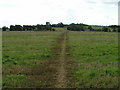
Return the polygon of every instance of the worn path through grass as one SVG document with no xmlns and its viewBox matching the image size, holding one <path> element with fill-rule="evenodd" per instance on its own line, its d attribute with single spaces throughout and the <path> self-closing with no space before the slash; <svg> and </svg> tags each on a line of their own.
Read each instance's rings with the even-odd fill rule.
<svg viewBox="0 0 120 90">
<path fill-rule="evenodd" d="M 68 43 L 69 41 L 69 31 L 65 30 L 67 29 L 62 29 L 64 30 L 53 32 L 29 32 L 15 32 L 3 33 L 7 36 L 4 36 L 4 44 L 5 48 L 4 52 L 5 55 L 3 56 L 10 57 L 12 57 L 11 59 L 7 58 L 7 60 L 12 61 L 16 61 L 15 65 L 11 63 L 6 62 L 4 63 L 3 74 L 3 87 L 6 88 L 67 88 L 69 83 L 73 82 L 72 73 L 74 70 L 73 61 L 67 60 L 69 55 L 69 50 L 70 48 Z M 8 56 L 6 54 L 5 51 L 8 52 L 6 49 L 11 49 L 8 51 L 16 51 L 15 57 L 16 54 L 15 60 L 13 59 L 13 58 L 10 53 L 8 53 Z M 26 52 L 24 55 L 17 52 L 19 48 L 22 54 L 25 50 Z M 22 62 L 23 64 L 23 61 L 29 63 L 31 63 L 26 65 L 19 63 Z M 9 41 L 8 40 L 10 39 L 14 41 L 9 45 L 8 46 Z M 22 46 L 18 48 L 17 44 L 15 44 L 19 42 L 21 45 Z M 21 55 L 19 61 L 16 57 L 18 56 Z M 45 58 L 40 57 L 41 53 Z M 9 67 L 7 67 L 7 63 L 11 66 Z M 28 57 L 24 57 L 27 55 L 29 55 Z M 18 38 L 15 39 L 14 37 L 18 37 Z M 8 39 L 7 37 L 9 36 L 10 38 Z M 16 45 L 16 46 L 13 47 L 13 45 Z M 28 44 L 26 47 L 26 43 Z M 13 34 L 10 36 L 8 35 Z M 21 37 L 25 36 L 24 37 L 24 38 Z M 48 54 L 45 53 L 48 52 Z M 47 36 L 45 35 L 48 34 Z M 6 59 L 5 57 L 5 59 L 4 62 Z M 48 51 L 49 49 L 49 53 Z M 34 55 L 35 53 L 35 57 Z"/>
<path fill-rule="evenodd" d="M 6 88 L 16 88 L 20 87 L 25 88 L 42 88 L 57 87 L 58 85 L 58 77 L 61 76 L 59 72 L 60 72 L 61 62 L 62 57 L 64 57 L 63 54 L 61 54 L 65 36 L 65 32 L 66 32 L 63 28 L 63 31 L 49 32 L 9 32 L 5 32 L 4 35 L 4 41 L 3 39 L 4 47 L 4 58 L 3 62 L 4 66 L 3 71 L 3 87 Z M 10 39 L 12 41 L 13 41 L 12 43 L 8 44 Z M 25 62 L 27 63 L 31 63 L 29 64 L 21 64 Z M 18 41 L 21 46 L 22 47 L 18 46 Z M 20 51 L 22 53 L 19 53 Z M 25 51 L 26 53 L 23 52 Z M 47 37 L 46 35 L 47 33 Z M 19 52 L 18 51 L 19 48 Z M 15 65 L 14 63 L 15 61 Z M 64 76 L 63 74 L 62 76 Z M 15 38 L 16 37 L 18 38 Z M 13 56 L 15 57 L 12 57 Z M 20 58 L 17 58 L 18 57 Z"/>
<path fill-rule="evenodd" d="M 66 30 L 64 33 L 63 31 L 63 36 L 61 40 L 62 40 L 61 43 L 61 48 L 60 46 L 61 50 L 61 51 L 59 59 L 59 63 L 58 74 L 57 79 L 58 83 L 57 83 L 56 87 L 60 88 L 64 88 L 68 86 L 66 86 L 66 80 L 67 82 L 66 78 L 67 80 L 66 76 L 66 72 L 65 67 L 66 63 L 65 59 L 66 45 L 66 39 L 67 41 L 66 37 L 67 33 Z"/>
<path fill-rule="evenodd" d="M 53 58 L 45 60 L 44 61 L 39 63 L 38 66 L 32 69 L 33 73 L 32 71 L 33 74 L 28 75 L 29 79 L 28 81 L 31 82 L 34 81 L 34 85 L 33 83 L 32 87 L 37 87 L 52 88 L 50 87 L 54 88 L 52 87 L 59 88 L 66 88 L 67 86 L 67 80 L 68 82 L 67 74 L 66 65 L 67 61 L 66 58 L 67 48 L 68 50 L 67 46 L 68 36 L 68 31 L 64 31 L 66 30 L 62 31 L 59 37 L 57 38 L 55 47 L 53 48 L 52 52 Z M 32 83 L 28 83 L 30 84 Z"/>
</svg>

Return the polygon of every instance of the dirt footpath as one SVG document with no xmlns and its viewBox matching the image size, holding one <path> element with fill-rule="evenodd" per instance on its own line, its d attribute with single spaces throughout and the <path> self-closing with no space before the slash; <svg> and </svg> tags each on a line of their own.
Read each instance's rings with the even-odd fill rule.
<svg viewBox="0 0 120 90">
<path fill-rule="evenodd" d="M 58 60 L 59 60 L 59 64 L 58 62 L 59 65 L 58 70 L 57 74 L 58 72 L 57 81 L 58 81 L 56 85 L 57 88 L 66 88 L 67 87 L 66 82 L 67 81 L 66 74 L 65 66 L 66 64 L 65 58 L 66 50 L 66 41 L 67 39 L 66 38 L 67 32 L 64 32 L 63 35 L 62 39 L 60 40 L 62 40 L 61 43 L 61 48 L 60 46 L 61 49 L 60 56 Z"/>
<path fill-rule="evenodd" d="M 29 85 L 28 87 L 34 88 L 32 87 L 39 88 L 66 88 L 68 87 L 68 83 L 71 83 L 71 80 L 73 83 L 73 81 L 71 74 L 73 70 L 74 72 L 74 68 L 71 65 L 74 63 L 72 62 L 68 60 L 67 60 L 69 49 L 70 49 L 68 44 L 69 38 L 69 34 L 68 36 L 69 32 L 67 30 L 63 30 L 65 31 L 62 31 L 60 36 L 56 39 L 56 43 L 55 47 L 52 50 L 52 52 L 53 58 L 45 60 L 44 60 L 41 62 L 37 62 L 38 65 L 36 67 L 32 68 L 31 72 L 28 75 L 28 81 Z"/>
</svg>

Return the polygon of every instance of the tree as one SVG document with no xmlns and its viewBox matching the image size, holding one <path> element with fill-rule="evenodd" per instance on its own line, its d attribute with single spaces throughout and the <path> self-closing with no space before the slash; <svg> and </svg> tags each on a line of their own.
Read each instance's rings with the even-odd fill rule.
<svg viewBox="0 0 120 90">
<path fill-rule="evenodd" d="M 15 26 L 14 25 L 10 25 L 10 31 L 14 31 L 15 30 Z"/>
<path fill-rule="evenodd" d="M 23 27 L 20 25 L 15 25 L 15 31 L 23 31 Z"/>
<path fill-rule="evenodd" d="M 46 22 L 46 30 L 51 30 L 52 28 L 50 22 Z"/>
<path fill-rule="evenodd" d="M 2 27 L 2 31 L 7 31 L 8 29 L 8 27 L 4 26 Z"/>
<path fill-rule="evenodd" d="M 46 22 L 46 26 L 50 26 L 51 25 L 50 22 Z"/>
<path fill-rule="evenodd" d="M 85 27 L 83 25 L 77 24 L 72 24 L 74 23 L 70 24 L 67 28 L 68 30 L 77 31 L 85 31 Z"/>
<path fill-rule="evenodd" d="M 46 26 L 46 30 L 52 30 L 52 27 L 50 26 Z"/>
<path fill-rule="evenodd" d="M 118 25 L 111 25 L 108 27 L 112 28 L 113 33 L 114 32 L 117 32 L 119 27 Z"/>
<path fill-rule="evenodd" d="M 91 31 L 93 31 L 93 28 L 90 26 L 88 26 L 88 29 Z"/>
<path fill-rule="evenodd" d="M 46 30 L 46 25 L 42 25 L 38 24 L 36 25 L 37 31 Z"/>
<path fill-rule="evenodd" d="M 64 27 L 64 24 L 61 22 L 56 25 L 59 27 Z"/>
<path fill-rule="evenodd" d="M 108 27 L 104 27 L 103 26 L 102 31 L 107 32 L 109 32 L 109 28 Z"/>
</svg>

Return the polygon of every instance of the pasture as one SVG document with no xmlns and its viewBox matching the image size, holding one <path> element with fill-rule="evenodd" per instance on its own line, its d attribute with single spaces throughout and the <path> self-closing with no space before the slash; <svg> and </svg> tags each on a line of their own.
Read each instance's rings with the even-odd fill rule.
<svg viewBox="0 0 120 90">
<path fill-rule="evenodd" d="M 55 28 L 59 30 L 53 31 L 11 31 L 3 32 L 3 41 L 2 39 L 3 45 L 2 47 L 3 51 L 3 60 L 2 58 L 3 72 L 3 88 L 39 88 L 43 87 L 46 88 L 50 87 L 57 88 L 92 88 L 115 88 L 119 87 L 118 82 L 118 75 L 119 71 L 118 66 L 118 33 L 116 32 L 94 32 L 84 31 L 86 32 L 78 31 L 68 31 L 64 28 Z"/>
<path fill-rule="evenodd" d="M 29 87 L 29 81 L 28 83 L 27 81 L 28 77 L 32 78 L 32 75 L 34 71 L 36 70 L 36 73 L 38 70 L 38 73 L 40 68 L 39 68 L 38 68 L 42 61 L 43 63 L 46 59 L 51 58 L 53 57 L 51 49 L 55 46 L 56 42 L 56 38 L 57 38 L 60 32 L 51 32 L 47 31 L 43 32 L 26 32 L 22 31 L 24 32 L 3 32 L 3 62 L 3 87 Z M 34 81 L 30 83 L 31 86 L 34 87 L 36 87 L 31 85 L 32 84 L 33 84 L 35 80 Z M 41 83 L 40 79 L 39 82 L 37 80 L 36 83 Z M 48 67 L 46 66 L 42 67 L 41 68 L 41 70 L 45 68 L 43 67 Z M 34 69 L 35 67 L 35 70 Z"/>
<path fill-rule="evenodd" d="M 70 32 L 69 37 L 70 35 L 70 40 L 69 45 L 71 46 L 71 50 L 70 51 L 71 55 L 70 60 L 75 60 L 75 65 L 77 68 L 75 73 L 74 71 L 74 77 L 75 77 L 77 81 L 76 80 L 76 85 L 72 85 L 73 87 L 75 86 L 81 88 L 86 88 L 84 87 L 91 88 L 111 88 L 120 86 L 117 84 L 119 83 L 118 78 L 119 75 L 118 74 L 119 71 L 118 66 L 118 34 L 116 33 L 97 32 Z"/>
</svg>

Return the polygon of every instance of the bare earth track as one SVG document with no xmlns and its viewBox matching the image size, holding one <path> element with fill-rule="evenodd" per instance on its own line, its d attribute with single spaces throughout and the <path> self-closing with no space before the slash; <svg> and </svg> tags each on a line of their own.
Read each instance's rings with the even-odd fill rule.
<svg viewBox="0 0 120 90">
<path fill-rule="evenodd" d="M 12 72 L 10 73 L 18 75 L 22 75 L 26 76 L 26 82 L 28 82 L 23 85 L 25 86 L 19 86 L 19 85 L 14 86 L 14 88 L 21 88 L 19 87 L 26 88 L 68 88 L 71 83 L 74 83 L 74 79 L 72 77 L 72 72 L 74 71 L 74 67 L 73 64 L 74 64 L 73 60 L 68 60 L 69 50 L 70 48 L 68 43 L 69 41 L 69 31 L 65 30 L 63 30 L 60 35 L 56 39 L 56 43 L 54 47 L 52 49 L 52 57 L 50 58 L 45 59 L 47 60 L 35 60 L 31 62 L 36 65 L 34 66 L 28 66 L 24 68 L 24 67 L 18 71 L 16 72 Z"/>
<path fill-rule="evenodd" d="M 52 51 L 53 57 L 53 58 L 45 60 L 44 60 L 41 62 L 33 62 L 38 64 L 37 65 L 37 66 L 33 68 L 32 68 L 30 72 L 26 74 L 28 76 L 28 80 L 29 84 L 26 86 L 33 88 L 33 87 L 42 88 L 67 88 L 67 82 L 69 81 L 67 77 L 67 75 L 69 71 L 70 68 L 68 67 L 69 61 L 67 62 L 66 58 L 67 56 L 66 57 L 67 50 L 70 48 L 67 46 L 68 38 L 68 31 L 64 30 L 65 31 L 61 32 L 61 35 L 57 38 L 56 42 L 56 46 L 54 47 Z M 69 68 L 68 69 L 68 70 L 65 69 Z"/>
<path fill-rule="evenodd" d="M 5 59 L 5 64 L 2 71 L 4 83 L 3 81 L 3 87 L 12 89 L 13 88 L 32 88 L 36 90 L 36 88 L 72 88 L 70 89 L 79 88 L 107 88 L 119 87 L 118 82 L 117 84 L 118 78 L 118 73 L 119 71 L 117 65 L 118 60 L 117 51 L 118 47 L 116 41 L 117 43 L 117 37 L 116 33 L 98 32 L 83 32 L 77 33 L 79 32 L 68 31 L 64 28 L 65 29 L 61 28 L 63 29 L 57 31 L 53 34 L 50 35 L 55 35 L 55 33 L 57 33 L 55 37 L 51 37 L 50 41 L 48 42 L 47 41 L 49 37 L 46 38 L 36 37 L 29 41 L 29 38 L 23 38 L 23 39 L 20 37 L 16 39 L 15 40 L 20 40 L 19 42 L 28 40 L 29 42 L 25 43 L 23 46 L 28 48 L 25 49 L 29 51 L 25 52 L 27 57 L 19 58 L 23 53 L 24 54 L 22 50 L 17 54 L 20 54 L 20 56 L 15 54 L 16 58 L 14 57 L 9 57 L 9 55 L 13 56 L 14 54 L 14 53 L 10 54 L 10 51 L 8 54 L 4 55 Z M 42 59 L 42 58 L 33 57 L 33 60 L 28 58 L 30 54 L 27 54 L 27 52 L 32 51 L 30 55 L 30 56 L 34 53 L 39 53 L 41 54 L 43 52 L 34 52 L 34 50 L 38 51 L 42 49 L 41 48 L 38 43 L 41 43 L 41 38 L 46 43 L 42 42 L 41 46 L 45 44 L 46 45 L 45 49 L 48 48 L 50 55 Z M 16 42 L 10 45 L 10 49 L 8 49 L 7 44 L 8 46 L 10 40 L 13 40 L 12 42 L 13 42 L 15 37 L 14 35 L 18 35 L 19 32 L 11 32 L 14 37 L 7 40 L 8 36 L 7 37 L 5 36 L 6 49 L 3 49 L 8 52 L 13 49 L 12 45 L 15 45 L 15 49 L 17 50 L 21 49 L 22 45 L 22 44 L 17 48 Z M 40 32 L 36 34 L 36 32 L 21 32 L 20 35 L 39 35 Z M 36 44 L 32 44 L 34 47 L 29 47 L 25 46 L 30 43 L 35 40 L 36 40 Z M 48 33 L 45 31 L 43 35 L 47 36 Z M 6 32 L 6 35 L 9 35 L 10 32 Z M 37 45 L 38 44 L 37 48 L 33 48 Z M 49 42 L 54 41 L 50 44 Z M 50 45 L 52 46 L 48 47 L 46 47 Z M 102 58 L 98 60 L 97 61 L 98 58 Z M 18 61 L 17 63 L 17 59 L 18 57 Z M 93 37 L 91 36 L 96 35 Z M 35 34 L 30 34 L 33 33 Z M 97 37 L 96 39 L 94 38 Z M 102 42 L 103 44 L 100 43 Z"/>
<path fill-rule="evenodd" d="M 68 33 L 64 32 L 63 35 L 63 36 L 61 44 L 61 51 L 59 59 L 59 64 L 58 73 L 57 80 L 58 82 L 56 86 L 58 88 L 66 88 L 67 87 L 66 82 L 66 74 L 65 67 L 66 63 L 65 58 L 66 44 L 66 34 Z"/>
</svg>

